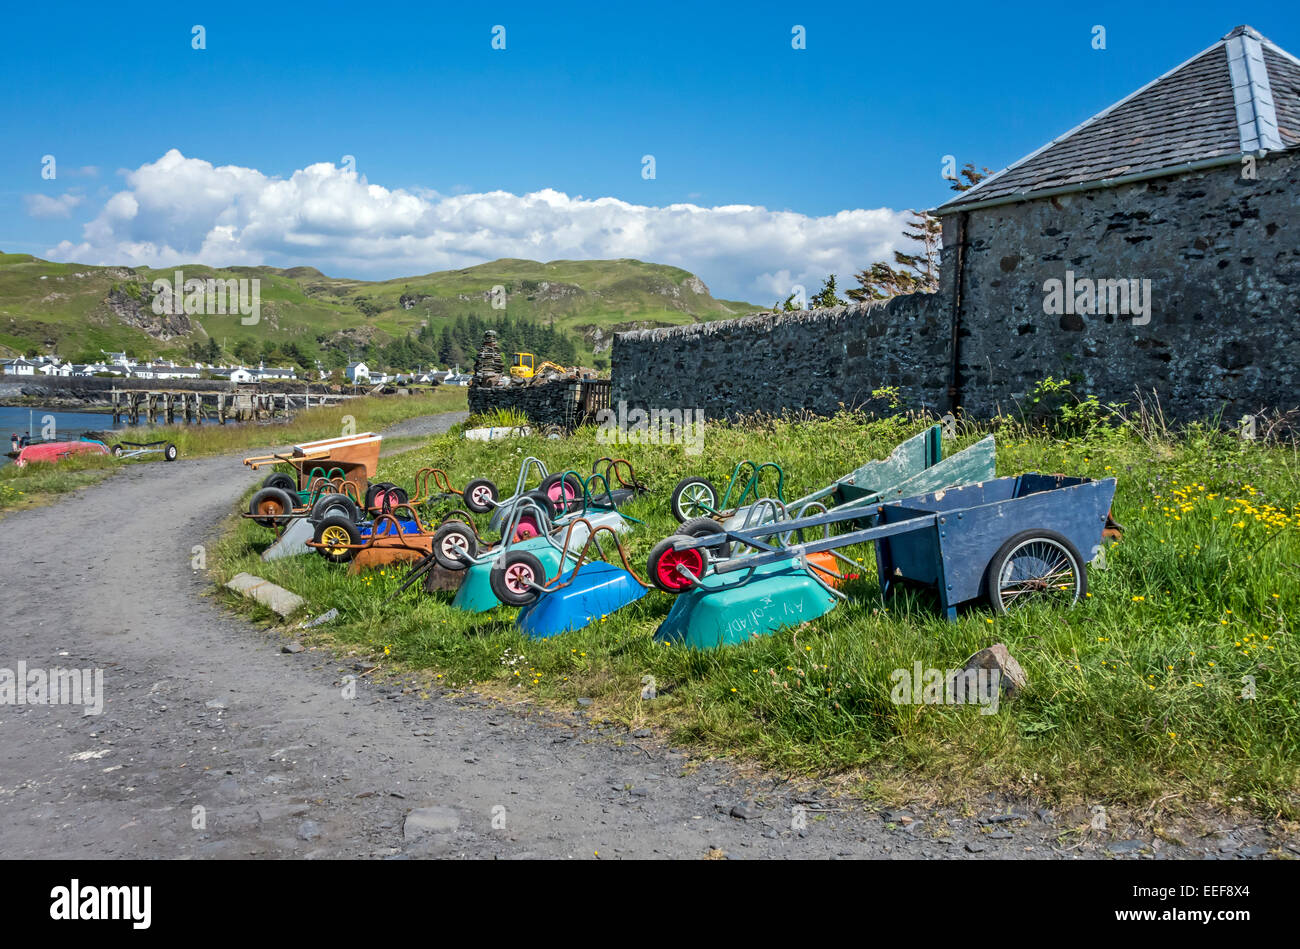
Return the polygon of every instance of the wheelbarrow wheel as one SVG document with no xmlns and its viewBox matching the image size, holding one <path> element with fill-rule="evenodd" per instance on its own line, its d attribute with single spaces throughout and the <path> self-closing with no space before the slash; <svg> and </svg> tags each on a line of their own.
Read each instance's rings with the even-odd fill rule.
<svg viewBox="0 0 1300 949">
<path fill-rule="evenodd" d="M 314 504 L 308 516 L 310 521 L 314 524 L 319 524 L 329 517 L 334 516 L 343 516 L 355 524 L 360 518 L 360 512 L 356 503 L 349 495 L 328 493 L 320 496 Z"/>
<path fill-rule="evenodd" d="M 1082 599 L 1087 591 L 1087 578 L 1083 560 L 1074 545 L 1065 537 L 1057 532 L 1038 529 L 1020 532 L 1007 540 L 991 560 L 986 577 L 988 596 L 995 613 L 1002 616 L 1029 603 L 1039 602 L 1070 606 Z"/>
<path fill-rule="evenodd" d="M 478 553 L 478 542 L 472 530 L 466 525 L 454 522 L 449 522 L 439 527 L 435 532 L 431 542 L 432 550 L 436 563 L 446 569 L 456 571 L 465 569 L 467 565 L 460 555 L 475 558 Z"/>
<path fill-rule="evenodd" d="M 709 556 L 703 548 L 693 548 L 679 551 L 673 550 L 674 544 L 690 539 L 686 535 L 675 534 L 658 543 L 651 551 L 648 558 L 648 570 L 652 583 L 659 589 L 672 594 L 681 594 L 695 585 L 695 580 L 681 573 L 677 567 L 683 567 L 696 578 L 701 577 Z"/>
<path fill-rule="evenodd" d="M 700 537 L 712 534 L 718 534 L 723 536 L 721 543 L 709 546 L 710 558 L 729 559 L 731 552 L 731 543 L 726 537 L 725 528 L 717 521 L 710 517 L 695 517 L 686 521 L 678 528 L 677 533 L 691 537 Z"/>
<path fill-rule="evenodd" d="M 474 479 L 467 484 L 462 496 L 466 506 L 471 512 L 480 514 L 490 512 L 495 505 L 499 496 L 497 487 L 490 479 Z"/>
<path fill-rule="evenodd" d="M 580 505 L 584 490 L 583 481 L 575 474 L 571 472 L 564 474 L 552 474 L 542 481 L 538 490 L 549 498 L 557 516 Z"/>
<path fill-rule="evenodd" d="M 262 487 L 267 488 L 278 488 L 290 493 L 296 492 L 298 486 L 292 476 L 281 472 L 277 472 L 269 475 L 262 483 Z"/>
<path fill-rule="evenodd" d="M 492 591 L 503 603 L 513 606 L 525 606 L 535 601 L 540 594 L 533 586 L 543 584 L 546 579 L 546 570 L 540 559 L 529 551 L 507 551 L 497 561 L 489 575 L 489 581 Z"/>
<path fill-rule="evenodd" d="M 294 499 L 288 492 L 276 487 L 265 487 L 258 490 L 250 500 L 249 513 L 258 525 L 272 529 L 276 526 L 278 516 L 290 513 L 294 507 Z"/>
<path fill-rule="evenodd" d="M 170 462 L 176 460 L 178 453 L 177 447 L 172 443 L 168 442 L 163 449 L 163 457 L 166 462 Z"/>
<path fill-rule="evenodd" d="M 330 563 L 343 563 L 351 561 L 357 552 L 351 545 L 359 545 L 361 541 L 360 531 L 353 520 L 341 515 L 330 515 L 318 524 L 314 533 L 313 541 L 321 546 L 316 548 Z"/>
<path fill-rule="evenodd" d="M 670 505 L 672 513 L 679 522 L 685 522 L 694 518 L 710 514 L 717 509 L 718 499 L 718 492 L 715 486 L 705 478 L 695 477 L 688 477 L 678 483 L 671 494 Z"/>
</svg>

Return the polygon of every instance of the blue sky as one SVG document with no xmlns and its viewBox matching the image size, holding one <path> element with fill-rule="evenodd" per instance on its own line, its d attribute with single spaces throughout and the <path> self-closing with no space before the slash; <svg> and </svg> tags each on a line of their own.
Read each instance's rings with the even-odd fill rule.
<svg viewBox="0 0 1300 949">
<path fill-rule="evenodd" d="M 999 169 L 1248 22 L 1284 48 L 1300 53 L 1300 3 L 1005 4 L 973 16 L 964 4 L 752 3 L 722 9 L 702 4 L 313 4 L 300 10 L 230 3 L 30 6 L 7 9 L 0 89 L 0 250 L 69 256 L 91 263 L 178 263 L 226 254 L 229 262 L 310 263 L 342 276 L 386 277 L 536 250 L 560 256 L 639 256 L 641 250 L 699 273 L 717 293 L 766 302 L 765 292 L 821 272 L 886 256 L 896 244 L 902 209 L 935 205 L 950 195 L 939 173 L 944 154 Z M 694 215 L 665 221 L 583 205 L 571 240 L 557 238 L 573 209 L 548 198 L 541 216 L 504 200 L 471 207 L 445 203 L 446 197 L 501 192 L 521 197 L 550 189 L 573 199 L 612 198 L 636 208 L 747 206 L 789 217 Z M 354 155 L 359 184 L 385 188 L 381 211 L 364 206 L 367 196 L 313 185 L 277 204 L 267 196 L 272 182 Z M 135 195 L 140 209 L 103 214 L 112 194 L 151 187 L 123 175 L 156 163 L 173 149 L 191 163 L 156 169 L 178 184 Z M 225 192 L 204 164 L 255 171 L 258 184 Z M 297 234 L 268 236 L 276 213 L 301 216 Z M 301 210 L 313 201 L 349 205 L 336 219 Z M 741 232 L 753 228 L 758 251 L 747 269 Z M 57 179 L 41 179 L 41 158 L 56 157 Z M 206 27 L 206 50 L 190 48 L 195 23 Z M 491 49 L 492 27 L 506 27 L 506 50 Z M 791 49 L 793 26 L 806 27 L 807 49 Z M 764 227 L 798 233 L 789 242 L 760 236 Z M 1093 25 L 1106 28 L 1106 50 L 1091 48 Z M 655 179 L 642 178 L 642 155 L 655 156 Z M 211 198 L 201 215 L 188 206 L 201 193 Z M 886 209 L 836 224 L 837 214 Z M 716 242 L 736 244 L 724 254 L 708 251 Z"/>
</svg>

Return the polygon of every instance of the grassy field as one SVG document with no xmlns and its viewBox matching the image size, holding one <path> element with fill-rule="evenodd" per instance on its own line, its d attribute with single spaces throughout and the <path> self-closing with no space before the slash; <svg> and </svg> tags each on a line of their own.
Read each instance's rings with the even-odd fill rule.
<svg viewBox="0 0 1300 949">
<path fill-rule="evenodd" d="M 464 387 L 441 387 L 429 394 L 406 397 L 362 397 L 336 406 L 313 408 L 299 413 L 286 422 L 267 424 L 193 425 L 173 424 L 132 429 L 128 439 L 134 441 L 168 440 L 176 444 L 181 458 L 212 455 L 336 436 L 342 429 L 345 416 L 352 415 L 356 431 L 377 430 L 413 417 L 465 409 L 467 396 Z M 136 459 L 118 460 L 105 455 L 75 457 L 55 464 L 33 464 L 20 469 L 10 464 L 0 468 L 0 511 L 35 506 L 49 502 L 66 493 L 108 477 L 123 464 L 164 463 L 159 455 L 146 455 Z M 105 416 L 105 427 L 111 426 L 110 417 Z"/>
<path fill-rule="evenodd" d="M 329 277 L 310 267 L 283 269 L 264 267 L 214 268 L 194 263 L 164 269 L 107 267 L 49 262 L 29 255 L 0 253 L 0 348 L 21 354 L 33 346 L 45 352 L 52 343 L 68 359 L 83 351 L 127 351 L 139 359 L 155 355 L 182 358 L 188 344 L 215 336 L 230 353 L 239 341 L 293 343 L 314 353 L 318 336 L 350 331 L 365 339 L 404 337 L 427 321 L 438 331 L 445 322 L 472 313 L 491 320 L 505 313 L 574 332 L 589 362 L 592 330 L 600 330 L 606 338 L 613 329 L 638 324 L 679 324 L 736 317 L 762 309 L 754 304 L 714 299 L 707 291 L 695 293 L 692 274 L 678 268 L 632 260 L 542 262 L 506 259 L 468 268 L 375 282 Z M 195 331 L 163 342 L 118 319 L 105 303 L 111 289 L 137 283 L 147 288 L 155 278 L 173 279 L 176 269 L 195 279 L 259 278 L 262 321 L 246 327 L 238 314 L 195 316 Z M 493 310 L 485 296 L 497 284 L 506 288 L 506 311 Z"/>
<path fill-rule="evenodd" d="M 512 608 L 474 616 L 451 609 L 448 595 L 412 594 L 385 606 L 405 571 L 388 569 L 357 577 L 315 555 L 265 564 L 257 560 L 270 535 L 244 519 L 235 524 L 219 552 L 220 577 L 252 571 L 307 597 L 312 614 L 338 607 L 340 621 L 296 637 L 376 658 L 386 670 L 436 683 L 566 707 L 585 695 L 598 713 L 635 727 L 651 724 L 700 749 L 752 759 L 789 774 L 817 776 L 881 799 L 961 799 L 996 791 L 1062 805 L 1089 801 L 1171 814 L 1212 805 L 1296 818 L 1300 723 L 1300 667 L 1293 637 L 1300 610 L 1300 469 L 1295 445 L 1263 445 L 1195 426 L 1176 435 L 1135 424 L 1092 423 L 1070 438 L 998 420 L 998 475 L 1034 470 L 1119 478 L 1114 513 L 1127 532 L 1089 572 L 1090 596 L 1071 610 L 1032 608 L 998 619 L 982 605 L 947 623 L 924 594 L 908 592 L 881 603 L 871 548 L 858 549 L 863 577 L 845 587 L 852 599 L 816 621 L 740 646 L 700 654 L 653 642 L 652 635 L 672 603 L 658 591 L 578 632 L 533 642 L 514 630 Z M 452 433 L 384 463 L 380 477 L 407 485 L 421 465 L 443 466 L 459 484 L 486 475 L 510 492 L 522 457 L 536 453 L 552 468 L 588 471 L 595 457 L 625 454 L 654 492 L 626 509 L 642 521 L 627 543 L 642 576 L 647 550 L 674 528 L 666 497 L 681 476 L 701 473 L 724 485 L 733 464 L 745 457 L 785 466 L 788 498 L 829 483 L 924 427 L 923 419 L 842 414 L 829 420 L 795 419 L 709 427 L 702 456 L 688 457 L 679 446 L 601 445 L 590 428 L 562 441 L 465 442 Z M 1002 641 L 1027 672 L 1029 687 L 988 716 L 971 707 L 893 704 L 891 671 L 913 667 L 958 668 L 972 652 Z M 991 426 L 966 426 L 944 451 L 967 446 Z M 659 699 L 641 700 L 641 683 L 648 674 L 658 683 Z"/>
</svg>

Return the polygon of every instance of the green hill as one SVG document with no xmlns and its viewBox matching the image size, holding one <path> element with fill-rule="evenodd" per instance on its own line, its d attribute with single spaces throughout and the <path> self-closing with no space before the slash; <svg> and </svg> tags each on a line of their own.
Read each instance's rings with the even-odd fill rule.
<svg viewBox="0 0 1300 949">
<path fill-rule="evenodd" d="M 314 268 L 231 267 L 218 269 L 192 263 L 163 270 L 56 263 L 23 254 L 0 254 L 0 349 L 7 355 L 55 351 L 66 359 L 89 358 L 101 350 L 126 351 L 135 357 L 182 357 L 193 343 L 215 338 L 228 354 L 244 338 L 256 345 L 294 343 L 302 352 L 316 354 L 327 344 L 381 343 L 416 332 L 427 321 L 434 332 L 460 317 L 526 319 L 573 333 L 584 360 L 607 350 L 615 330 L 734 318 L 763 308 L 752 304 L 714 299 L 700 280 L 686 270 L 629 259 L 537 262 L 507 258 L 465 269 L 373 282 L 328 277 Z M 261 318 L 257 325 L 244 326 L 239 314 L 154 314 L 152 283 L 157 278 L 172 279 L 177 269 L 188 279 L 258 278 L 260 282 Z M 505 309 L 493 308 L 493 287 L 504 287 Z"/>
</svg>

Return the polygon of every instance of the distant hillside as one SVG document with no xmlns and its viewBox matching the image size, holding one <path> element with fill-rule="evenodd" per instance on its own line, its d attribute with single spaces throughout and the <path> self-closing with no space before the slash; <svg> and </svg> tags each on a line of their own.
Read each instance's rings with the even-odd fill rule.
<svg viewBox="0 0 1300 949">
<path fill-rule="evenodd" d="M 700 279 L 682 269 L 632 260 L 536 262 L 509 258 L 469 268 L 376 282 L 327 277 L 314 268 L 237 267 L 218 269 L 192 263 L 162 270 L 53 263 L 29 255 L 0 253 L 0 349 L 7 355 L 54 350 L 68 360 L 103 351 L 128 351 L 134 356 L 183 356 L 192 344 L 214 337 L 228 354 L 244 338 L 256 345 L 295 343 L 304 353 L 318 353 L 326 343 L 383 342 L 417 331 L 427 320 L 435 333 L 458 317 L 527 319 L 555 326 L 577 336 L 583 357 L 608 351 L 613 332 L 629 328 L 684 324 L 729 318 L 763 309 L 752 304 L 714 299 Z M 262 320 L 255 326 L 242 326 L 239 315 L 157 315 L 151 305 L 154 278 L 171 278 L 177 269 L 187 278 L 259 278 Z M 505 287 L 506 310 L 492 308 L 492 287 Z"/>
</svg>

